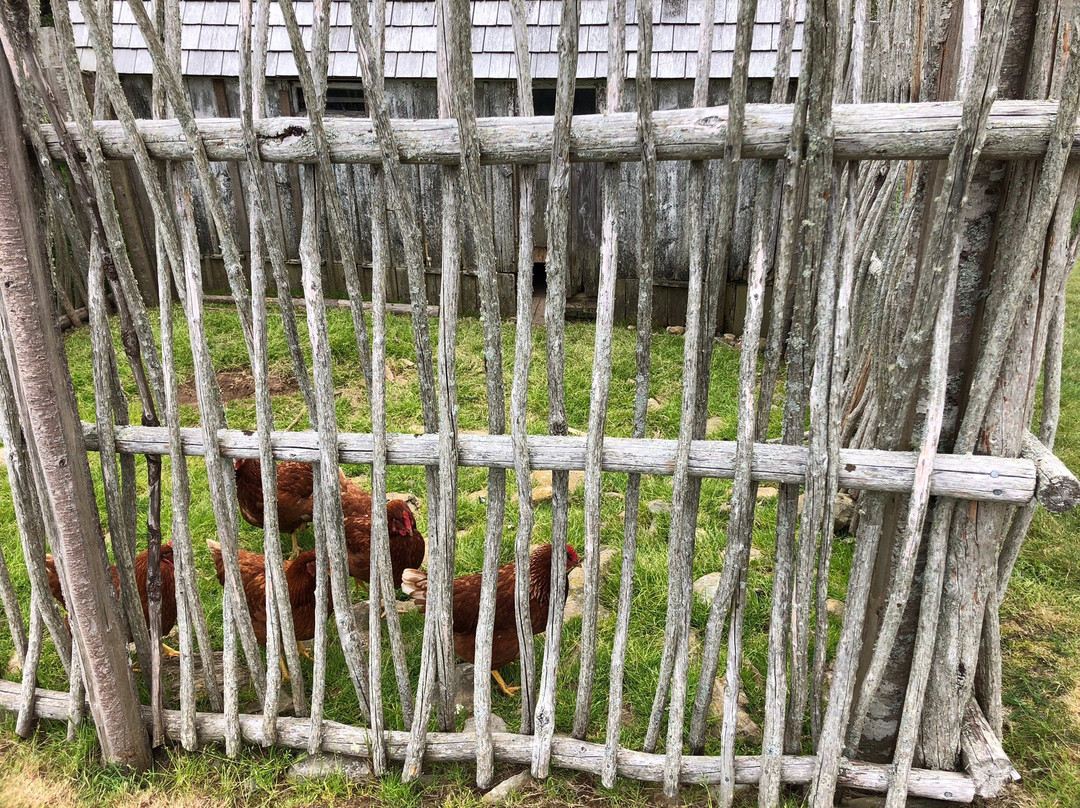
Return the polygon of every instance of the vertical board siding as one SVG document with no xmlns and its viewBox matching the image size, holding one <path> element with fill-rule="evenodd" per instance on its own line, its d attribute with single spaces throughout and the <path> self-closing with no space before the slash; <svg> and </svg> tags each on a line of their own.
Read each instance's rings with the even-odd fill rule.
<svg viewBox="0 0 1080 808">
<path fill-rule="evenodd" d="M 657 164 L 658 191 L 656 285 L 652 322 L 657 326 L 684 324 L 689 245 L 681 217 L 686 204 L 688 169 L 686 162 L 666 161 Z M 571 255 L 566 294 L 595 300 L 600 262 L 600 165 L 575 162 L 571 167 Z M 515 310 L 518 194 L 511 166 L 485 165 L 481 170 L 492 215 L 501 316 L 512 316 Z M 747 159 L 741 164 L 728 287 L 718 320 L 721 331 L 740 332 L 753 223 L 758 161 Z M 122 162 L 113 162 L 118 201 L 134 267 L 146 300 L 156 299 L 156 283 L 151 261 L 154 227 L 146 192 L 136 172 L 128 172 Z M 633 320 L 637 305 L 636 262 L 640 167 L 637 162 L 621 165 L 619 224 L 621 245 L 615 303 L 617 320 Z M 431 302 L 438 304 L 442 194 L 438 166 L 403 165 L 402 169 L 419 204 L 421 235 Z M 370 222 L 371 178 L 367 166 L 335 166 L 365 297 L 370 294 L 371 239 Z M 300 294 L 299 235 L 299 176 L 296 165 L 267 163 L 271 203 L 281 215 L 271 220 L 284 247 L 293 293 Z M 248 261 L 247 177 L 235 164 L 214 162 L 212 168 L 242 255 Z M 192 165 L 187 169 L 194 191 L 194 215 L 207 292 L 223 291 L 229 286 L 220 251 Z M 240 103 L 236 78 L 187 77 L 185 81 L 197 117 L 236 117 Z M 431 79 L 388 80 L 386 85 L 392 118 L 437 118 L 436 86 Z M 476 102 L 478 117 L 517 115 L 518 107 L 513 80 L 477 80 Z M 407 302 L 408 286 L 401 235 L 392 216 L 390 222 L 390 268 L 386 289 L 388 302 Z M 654 98 L 658 110 L 685 108 L 691 104 L 692 80 L 655 80 Z M 463 236 L 462 314 L 479 312 L 477 289 L 470 267 L 475 264 L 471 229 L 466 219 Z M 296 115 L 296 82 L 281 79 L 268 82 L 266 116 Z M 123 87 L 136 117 L 150 117 L 150 82 L 147 76 L 124 76 Z M 339 254 L 323 270 L 324 290 L 329 298 L 347 295 Z M 715 211 L 717 163 L 708 163 L 706 211 Z M 539 211 L 547 204 L 547 165 L 539 165 L 535 200 Z M 749 82 L 749 101 L 767 101 L 770 81 L 759 79 Z M 726 104 L 728 80 L 713 79 L 710 88 L 710 104 Z M 540 253 L 547 249 L 544 217 L 534 219 L 534 245 Z M 628 79 L 625 90 L 628 104 L 636 103 L 634 81 Z M 131 203 L 121 203 L 126 191 Z"/>
</svg>

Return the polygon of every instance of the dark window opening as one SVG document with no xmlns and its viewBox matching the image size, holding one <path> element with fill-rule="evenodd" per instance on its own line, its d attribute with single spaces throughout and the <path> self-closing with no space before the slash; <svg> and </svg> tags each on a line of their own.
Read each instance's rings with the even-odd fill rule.
<svg viewBox="0 0 1080 808">
<path fill-rule="evenodd" d="M 597 92 L 595 87 L 579 87 L 575 89 L 573 115 L 595 114 L 597 110 Z M 537 88 L 533 90 L 534 114 L 538 116 L 553 116 L 555 111 L 556 89 L 552 88 Z"/>
<path fill-rule="evenodd" d="M 357 83 L 331 83 L 327 86 L 325 109 L 325 114 L 330 116 L 349 117 L 367 117 L 366 103 L 362 86 Z M 307 110 L 303 93 L 297 84 L 295 94 L 297 115 L 306 114 Z"/>
<path fill-rule="evenodd" d="M 535 262 L 533 268 L 533 292 L 534 296 L 541 295 L 546 295 L 547 288 L 546 275 L 546 264 L 542 262 Z"/>
</svg>

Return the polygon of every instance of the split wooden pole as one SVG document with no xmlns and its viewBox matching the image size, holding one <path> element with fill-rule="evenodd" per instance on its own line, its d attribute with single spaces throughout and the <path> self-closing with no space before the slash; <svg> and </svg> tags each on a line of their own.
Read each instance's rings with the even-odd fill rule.
<svg viewBox="0 0 1080 808">
<path fill-rule="evenodd" d="M 67 586 L 70 620 L 104 757 L 112 763 L 142 771 L 151 764 L 150 745 L 140 713 L 126 645 L 125 628 L 116 605 L 73 388 L 53 309 L 49 272 L 40 237 L 33 178 L 17 113 L 0 120 L 0 243 L 4 243 L 4 260 L 0 262 L 0 317 L 11 338 L 7 360 L 17 392 L 19 414 L 32 454 L 45 482 L 44 501 L 54 518 Z M 18 110 L 18 101 L 8 61 L 0 59 L 0 102 L 6 110 Z"/>
</svg>

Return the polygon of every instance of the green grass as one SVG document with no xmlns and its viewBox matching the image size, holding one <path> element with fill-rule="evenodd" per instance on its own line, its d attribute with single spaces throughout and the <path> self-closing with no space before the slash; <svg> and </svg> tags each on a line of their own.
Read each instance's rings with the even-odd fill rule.
<svg viewBox="0 0 1080 808">
<path fill-rule="evenodd" d="M 1044 806 L 1080 804 L 1080 691 L 1075 671 L 1080 651 L 1080 556 L 1069 541 L 1077 516 L 1038 515 L 1005 606 L 1007 747 L 1025 774 L 1024 801 Z M 97 763 L 93 732 L 84 729 L 75 744 L 65 743 L 63 726 L 47 725 L 32 743 L 14 742 L 10 718 L 0 729 L 0 756 L 9 772 L 31 772 L 62 780 L 81 805 L 140 804 L 138 794 L 213 799 L 209 804 L 352 804 L 402 806 L 424 804 L 469 805 L 477 801 L 471 766 L 437 766 L 437 777 L 408 786 L 393 778 L 361 787 L 337 781 L 298 785 L 285 783 L 284 771 L 298 753 L 249 748 L 234 762 L 212 747 L 195 755 L 161 749 L 155 771 L 132 779 Z M 666 602 L 668 515 L 649 512 L 647 502 L 672 498 L 669 477 L 644 477 L 642 483 L 641 526 L 625 685 L 624 744 L 640 748 L 653 696 L 663 643 Z M 750 566 L 744 680 L 752 715 L 762 716 L 776 502 L 766 500 L 756 511 L 754 543 L 764 555 Z M 408 318 L 388 317 L 388 426 L 392 432 L 419 432 L 421 420 L 411 329 Z M 343 431 L 370 431 L 370 416 L 348 311 L 329 311 L 339 428 Z M 650 437 L 676 438 L 679 423 L 683 336 L 654 334 L 651 395 L 662 405 L 648 419 Z M 190 458 L 192 501 L 190 517 L 199 568 L 200 594 L 214 636 L 220 641 L 221 591 L 202 540 L 216 535 L 203 460 Z M 459 323 L 457 362 L 460 429 L 481 431 L 487 424 L 480 324 L 474 319 Z M 628 782 L 606 793 L 589 779 L 562 774 L 530 789 L 529 801 L 633 806 L 654 803 L 657 788 Z M 584 430 L 587 426 L 594 327 L 573 322 L 566 327 L 567 411 L 571 428 Z M 486 470 L 462 468 L 459 479 L 457 572 L 480 570 L 486 506 L 466 500 L 468 494 L 486 487 Z M 727 524 L 723 507 L 731 486 L 725 481 L 703 482 L 694 577 L 720 569 Z M 632 429 L 635 332 L 620 327 L 616 330 L 608 435 L 627 436 Z M 1060 451 L 1068 463 L 1080 468 L 1080 377 L 1080 332 L 1075 305 L 1069 320 L 1073 339 L 1067 347 Z M 735 439 L 738 353 L 718 344 L 711 371 L 710 414 L 722 424 L 709 437 Z M 208 308 L 205 320 L 216 370 L 246 371 L 248 356 L 231 308 Z M 328 665 L 326 719 L 363 723 L 340 649 L 333 640 Z M 580 621 L 574 620 L 564 630 L 556 719 L 560 730 L 569 729 L 575 701 Z M 83 328 L 68 335 L 67 348 L 82 418 L 95 421 L 89 333 Z M 5 475 L 0 475 L 0 540 L 22 602 L 28 603 L 29 592 Z M 607 708 L 608 672 L 614 617 L 602 619 L 590 739 L 602 742 Z M 528 407 L 528 430 L 546 433 L 547 411 L 543 330 L 536 331 Z M 300 394 L 282 393 L 273 402 L 277 427 L 309 428 Z M 602 508 L 602 543 L 618 548 L 622 541 L 623 500 L 605 496 Z M 280 324 L 272 319 L 269 348 L 272 373 L 289 379 L 292 369 Z M 424 477 L 422 468 L 390 467 L 388 490 L 415 492 L 423 501 Z M 843 600 L 851 553 L 849 541 L 837 541 L 829 594 Z M 418 673 L 422 617 L 406 614 L 403 624 L 413 681 Z M 185 320 L 178 310 L 174 317 L 181 384 L 190 380 L 192 368 Z M 42 686 L 64 690 L 66 677 L 48 641 L 39 678 Z M 254 401 L 239 399 L 226 404 L 230 428 L 254 429 Z M 580 551 L 583 541 L 583 491 L 571 498 L 570 540 Z M 390 727 L 402 728 L 388 656 L 384 686 Z M 518 725 L 518 703 L 494 691 L 494 708 L 514 730 Z M 511 560 L 518 512 L 512 504 L 507 513 L 502 560 Z M 548 540 L 551 527 L 550 504 L 539 505 L 533 542 Z M 601 590 L 601 604 L 614 612 L 619 572 L 617 564 Z M 263 532 L 241 522 L 241 546 L 260 552 Z M 513 354 L 514 326 L 503 328 L 504 361 L 509 375 Z M 625 492 L 626 475 L 604 474 L 604 492 Z M 695 634 L 703 635 L 708 610 L 699 602 L 692 613 Z M 171 516 L 166 457 L 163 525 L 168 539 Z M 145 465 L 138 460 L 140 513 L 146 510 Z M 97 454 L 90 456 L 101 511 L 105 513 Z M 185 427 L 198 424 L 198 408 L 184 405 L 180 416 Z M 6 632 L 0 635 L 0 660 L 6 660 L 13 648 Z M 345 467 L 348 475 L 369 480 L 369 467 Z M 706 792 L 691 789 L 686 800 L 709 804 Z M 129 372 L 122 365 L 121 374 L 133 403 L 136 399 Z M 509 682 L 519 679 L 516 664 L 502 671 Z M 700 654 L 692 659 L 691 684 L 696 683 Z M 713 726 L 706 751 L 719 751 Z M 140 525 L 140 546 L 145 546 L 145 522 Z M 0 794 L 5 794 L 5 776 L 0 773 Z M 251 690 L 241 700 L 255 700 Z"/>
</svg>

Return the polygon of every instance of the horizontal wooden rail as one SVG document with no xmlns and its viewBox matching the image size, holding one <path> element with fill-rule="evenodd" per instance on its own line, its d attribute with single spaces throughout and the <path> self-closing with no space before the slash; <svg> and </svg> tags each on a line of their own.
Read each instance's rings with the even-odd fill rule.
<svg viewBox="0 0 1080 808">
<path fill-rule="evenodd" d="M 955 141 L 962 110 L 960 102 L 939 103 L 835 105 L 833 115 L 836 159 L 947 159 Z M 994 103 L 982 157 L 1001 159 L 1036 157 L 1045 154 L 1058 103 L 1008 100 Z M 728 108 L 724 106 L 654 112 L 657 159 L 664 160 L 722 158 L 727 134 Z M 546 164 L 551 158 L 553 123 L 552 117 L 504 117 L 478 119 L 482 162 L 493 164 Z M 641 151 L 635 113 L 573 116 L 570 159 L 581 162 L 640 161 Z M 454 164 L 459 161 L 458 124 L 454 119 L 393 120 L 392 124 L 403 163 Z M 793 109 L 791 105 L 747 104 L 742 155 L 749 158 L 783 158 L 790 134 Z M 272 162 L 315 163 L 316 153 L 307 118 L 266 118 L 255 122 L 262 159 Z M 328 118 L 324 122 L 333 163 L 378 163 L 382 160 L 370 119 Z M 198 119 L 198 126 L 211 161 L 240 161 L 246 158 L 240 119 Z M 140 120 L 137 125 L 152 157 L 170 160 L 191 160 L 191 150 L 176 120 Z M 95 121 L 95 129 L 106 157 L 126 159 L 134 155 L 120 121 Z M 64 159 L 58 137 L 52 125 L 41 125 L 52 158 Z M 1080 154 L 1080 140 L 1074 136 L 1073 151 Z M 79 143 L 79 134 L 69 125 L 70 135 Z"/>
<path fill-rule="evenodd" d="M 911 771 L 907 793 L 913 797 L 971 803 L 976 793 L 972 778 L 962 773 L 916 770 Z M 552 762 L 563 769 L 599 774 L 605 746 L 556 735 L 552 749 Z M 475 733 L 428 733 L 424 760 L 436 762 L 462 762 L 476 760 Z M 322 751 L 361 757 L 369 756 L 370 740 L 369 730 L 324 720 Z M 846 760 L 841 763 L 839 785 L 880 794 L 888 789 L 891 766 Z M 651 783 L 662 781 L 665 756 L 623 749 L 618 756 L 618 775 Z M 493 733 L 494 759 L 527 767 L 532 762 L 533 737 L 509 733 Z M 720 782 L 721 757 L 683 756 L 680 780 L 687 784 L 710 784 Z M 307 750 L 312 722 L 306 718 L 279 717 L 276 721 L 276 746 Z M 35 713 L 39 718 L 67 720 L 69 707 L 68 693 L 37 688 L 35 699 Z M 781 780 L 789 785 L 810 784 L 816 761 L 813 756 L 786 756 L 782 759 Z M 197 713 L 196 722 L 198 738 L 202 743 L 222 742 L 225 736 L 225 716 L 217 713 Z M 754 785 L 760 780 L 761 765 L 759 756 L 738 756 L 735 760 L 736 783 Z M 246 742 L 262 745 L 265 739 L 262 715 L 239 715 L 241 735 Z M 0 708 L 15 711 L 20 707 L 20 684 L 0 680 Z M 386 731 L 390 759 L 404 761 L 408 737 L 407 732 Z M 171 738 L 180 737 L 180 711 L 164 710 L 165 729 Z M 149 708 L 143 708 L 148 726 L 151 720 Z"/>
<path fill-rule="evenodd" d="M 1055 455 L 1030 431 L 1024 434 L 1021 452 L 1021 457 L 1032 460 L 1035 464 L 1037 476 L 1037 497 L 1040 504 L 1049 511 L 1057 513 L 1068 511 L 1080 504 L 1080 481 L 1065 465 L 1063 461 Z"/>
<path fill-rule="evenodd" d="M 930 482 L 933 495 L 1016 504 L 1028 503 L 1036 491 L 1036 472 L 1033 460 L 980 456 L 938 455 Z M 846 449 L 841 451 L 839 486 L 850 489 L 905 492 L 912 489 L 916 459 L 915 453 Z M 605 439 L 602 462 L 604 471 L 661 475 L 674 474 L 676 440 L 614 438 Z M 807 462 L 806 447 L 755 443 L 752 473 L 753 480 L 800 484 L 805 481 Z M 586 437 L 529 436 L 528 441 L 530 464 L 533 469 L 574 470 L 585 469 Z M 511 435 L 463 435 L 458 435 L 460 466 L 514 469 Z M 690 474 L 699 477 L 733 479 L 736 442 L 698 440 L 691 443 Z M 438 435 L 393 434 L 388 436 L 388 463 L 395 465 L 435 465 L 438 461 Z M 139 454 L 167 454 L 169 450 L 167 427 L 117 426 L 115 443 L 118 451 Z M 275 457 L 286 460 L 316 461 L 320 458 L 316 432 L 273 432 L 271 439 Z M 373 458 L 373 442 L 371 434 L 339 433 L 339 460 L 346 463 L 369 464 Z M 222 451 L 227 457 L 259 457 L 257 436 L 250 432 L 224 429 L 218 434 Z M 206 453 L 200 429 L 184 427 L 181 431 L 182 449 L 186 455 L 200 456 Z M 88 449 L 99 448 L 96 425 L 84 423 Z"/>
</svg>

